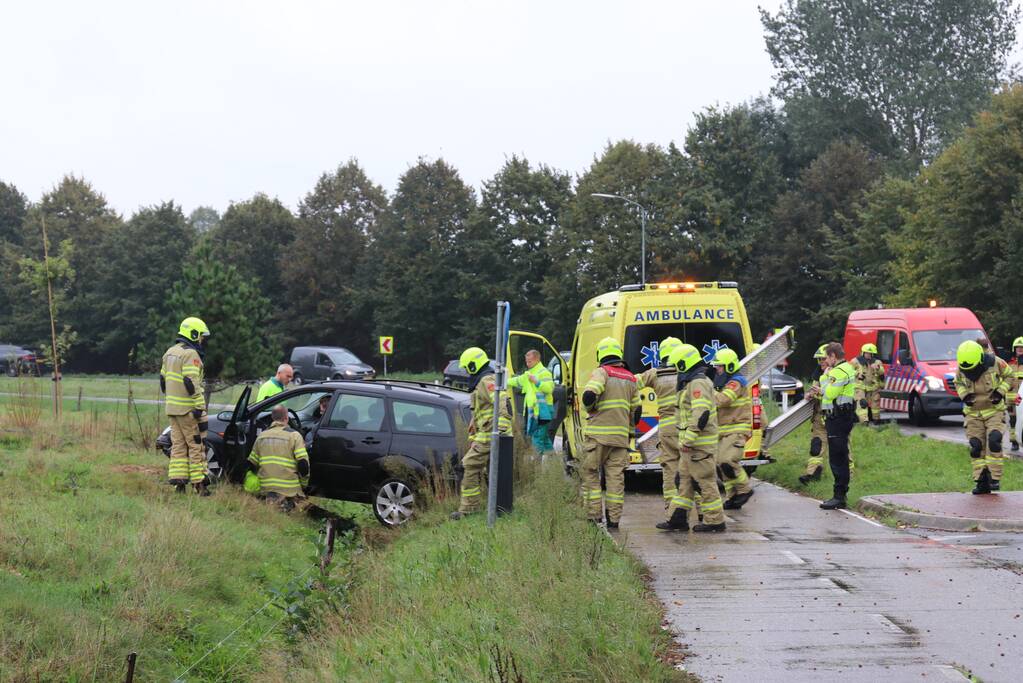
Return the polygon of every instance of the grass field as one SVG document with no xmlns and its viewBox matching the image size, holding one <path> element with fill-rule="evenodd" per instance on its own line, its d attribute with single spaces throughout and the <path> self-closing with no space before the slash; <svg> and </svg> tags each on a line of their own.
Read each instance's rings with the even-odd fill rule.
<svg viewBox="0 0 1023 683">
<path fill-rule="evenodd" d="M 878 430 L 859 425 L 854 428 L 850 443 L 854 464 L 848 499 L 851 506 L 861 497 L 874 494 L 958 491 L 969 491 L 973 486 L 968 452 L 965 446 L 917 436 L 903 436 L 894 424 Z M 803 490 L 814 497 L 826 499 L 831 496 L 833 479 L 825 463 L 823 479 L 803 487 L 797 479 L 805 470 L 810 438 L 809 424 L 805 424 L 770 450 L 778 462 L 758 468 L 756 476 L 794 490 Z M 1006 459 L 1002 490 L 1023 490 L 1023 464 L 1016 460 Z"/>
<path fill-rule="evenodd" d="M 6 398 L 0 409 L 0 682 L 123 680 L 126 654 L 138 651 L 137 680 L 230 681 L 388 681 L 411 680 L 491 681 L 686 681 L 690 678 L 660 660 L 679 657 L 661 623 L 660 607 L 644 589 L 641 566 L 584 521 L 573 484 L 553 465 L 520 492 L 515 512 L 489 531 L 482 518 L 445 522 L 455 498 L 439 501 L 408 528 L 390 533 L 377 525 L 366 505 L 316 501 L 335 511 L 354 516 L 363 530 L 357 552 L 338 551 L 333 578 L 320 578 L 312 568 L 319 524 L 298 515 L 284 515 L 231 486 L 220 486 L 210 498 L 174 494 L 164 483 L 166 460 L 152 451 L 142 451 L 117 406 L 66 412 L 60 427 L 51 422 L 37 402 Z M 298 608 L 287 618 L 281 608 Z"/>
</svg>

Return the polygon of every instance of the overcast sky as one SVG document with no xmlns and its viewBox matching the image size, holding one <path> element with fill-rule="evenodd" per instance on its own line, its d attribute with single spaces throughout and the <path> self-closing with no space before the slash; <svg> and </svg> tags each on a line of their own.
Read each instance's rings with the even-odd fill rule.
<svg viewBox="0 0 1023 683">
<path fill-rule="evenodd" d="M 396 0 L 256 2 L 40 2 L 4 3 L 0 17 L 0 180 L 13 183 L 34 201 L 68 172 L 86 177 L 120 213 L 173 198 L 187 211 L 204 204 L 220 210 L 262 191 L 294 207 L 324 172 L 353 156 L 390 194 L 402 173 L 419 157 L 447 159 L 476 188 L 514 153 L 579 175 L 608 142 L 624 138 L 663 144 L 682 140 L 694 114 L 709 105 L 739 102 L 770 90 L 772 69 L 764 49 L 757 4 L 776 9 L 780 0 L 544 1 L 400 1 Z"/>
</svg>

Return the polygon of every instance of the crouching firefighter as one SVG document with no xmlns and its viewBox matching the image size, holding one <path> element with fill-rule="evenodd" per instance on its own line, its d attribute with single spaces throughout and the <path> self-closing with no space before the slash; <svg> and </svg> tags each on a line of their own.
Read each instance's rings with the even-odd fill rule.
<svg viewBox="0 0 1023 683">
<path fill-rule="evenodd" d="M 624 367 L 622 346 L 615 339 L 608 337 L 598 343 L 596 351 L 598 366 L 592 373 L 583 391 L 582 402 L 588 414 L 584 430 L 584 450 L 581 470 L 583 482 L 583 493 L 589 520 L 597 525 L 603 521 L 602 507 L 606 507 L 606 523 L 609 530 L 618 528 L 624 505 L 624 476 L 629 458 L 629 445 L 641 405 L 637 378 Z M 606 493 L 602 493 L 600 479 L 603 471 Z"/>
<path fill-rule="evenodd" d="M 461 354 L 459 365 L 469 374 L 470 405 L 473 418 L 468 429 L 469 446 L 460 463 L 463 471 L 459 509 L 451 514 L 451 518 L 456 520 L 479 511 L 482 505 L 482 486 L 489 463 L 493 421 L 495 412 L 494 397 L 496 386 L 496 378 L 489 366 L 489 357 L 481 347 L 470 347 Z M 502 397 L 498 418 L 498 432 L 504 436 L 512 432 L 511 412 L 507 397 Z"/>
<path fill-rule="evenodd" d="M 717 350 L 711 362 L 717 373 L 714 381 L 719 437 L 716 455 L 716 463 L 725 488 L 725 498 L 724 509 L 740 509 L 753 495 L 753 490 L 749 483 L 749 478 L 742 464 L 746 443 L 752 435 L 752 400 L 747 382 L 744 376 L 738 373 L 739 359 L 735 351 L 727 348 Z"/>
<path fill-rule="evenodd" d="M 647 370 L 638 377 L 640 388 L 652 388 L 656 396 L 658 411 L 658 435 L 660 442 L 660 462 L 662 473 L 662 486 L 665 508 L 669 507 L 677 492 L 676 481 L 681 453 L 679 449 L 678 439 L 677 392 L 677 370 L 667 362 L 671 351 L 683 342 L 677 338 L 669 337 L 659 343 L 658 348 L 660 367 Z"/>
<path fill-rule="evenodd" d="M 209 495 L 206 456 L 204 443 L 208 422 L 205 403 L 204 364 L 205 344 L 211 332 L 200 318 L 188 317 L 180 324 L 176 341 L 164 354 L 160 374 L 160 385 L 165 397 L 165 412 L 171 423 L 171 450 L 168 468 L 168 481 L 180 492 L 184 492 L 188 484 L 192 484 L 196 492 L 204 496 Z"/>
<path fill-rule="evenodd" d="M 250 470 L 258 474 L 261 491 L 269 502 L 279 503 L 283 511 L 291 511 L 295 506 L 296 499 L 302 497 L 302 490 L 300 478 L 308 477 L 310 470 L 309 460 L 302 435 L 288 425 L 288 409 L 284 404 L 277 404 L 271 411 L 272 425 L 257 436 L 248 460 Z"/>
<path fill-rule="evenodd" d="M 1002 440 L 1005 429 L 1005 399 L 1012 382 L 1012 371 L 1006 362 L 991 354 L 985 354 L 983 348 L 975 341 L 970 340 L 962 343 L 957 350 L 958 369 L 955 380 L 956 390 L 963 403 L 965 430 L 969 445 L 975 487 L 972 494 L 986 494 L 999 490 L 1003 466 Z"/>
<path fill-rule="evenodd" d="M 673 349 L 668 362 L 677 368 L 679 376 L 678 408 L 681 458 L 680 462 L 678 495 L 672 500 L 668 520 L 657 525 L 661 530 L 689 531 L 688 516 L 694 505 L 694 488 L 699 487 L 701 497 L 700 510 L 704 520 L 693 527 L 693 532 L 722 532 L 726 529 L 722 502 L 717 484 L 715 456 L 719 440 L 714 386 L 708 375 L 709 369 L 698 350 L 693 345 L 683 344 Z"/>
</svg>

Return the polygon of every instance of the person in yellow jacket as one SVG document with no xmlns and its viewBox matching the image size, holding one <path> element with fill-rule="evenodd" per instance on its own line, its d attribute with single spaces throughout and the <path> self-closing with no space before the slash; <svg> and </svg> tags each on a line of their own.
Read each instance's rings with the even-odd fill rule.
<svg viewBox="0 0 1023 683">
<path fill-rule="evenodd" d="M 734 350 L 721 347 L 710 361 L 717 373 L 714 381 L 719 437 L 716 454 L 716 461 L 725 489 L 724 509 L 740 509 L 755 493 L 749 483 L 749 478 L 742 464 L 746 444 L 752 435 L 752 399 L 747 380 L 739 371 L 739 357 Z"/>
<path fill-rule="evenodd" d="M 714 384 L 708 376 L 709 369 L 698 350 L 690 344 L 681 344 L 673 350 L 668 362 L 677 368 L 679 375 L 678 409 L 681 458 L 679 472 L 679 489 L 670 507 L 668 520 L 657 525 L 658 530 L 687 531 L 689 511 L 693 508 L 695 485 L 700 489 L 702 522 L 693 526 L 693 532 L 721 532 L 726 529 L 722 501 L 717 485 L 715 455 L 719 440 Z"/>
<path fill-rule="evenodd" d="M 880 409 L 880 399 L 885 380 L 885 371 L 883 363 L 877 358 L 877 349 L 875 344 L 867 343 L 861 346 L 861 354 L 850 361 L 856 372 L 856 380 L 855 395 L 857 420 L 862 424 L 881 426 Z"/>
<path fill-rule="evenodd" d="M 638 376 L 640 389 L 651 388 L 655 393 L 658 409 L 658 431 L 663 495 L 665 508 L 669 507 L 672 500 L 677 493 L 676 481 L 681 454 L 678 443 L 677 390 L 677 370 L 667 362 L 671 351 L 683 342 L 676 337 L 667 337 L 657 345 L 660 367 L 650 369 Z"/>
<path fill-rule="evenodd" d="M 275 375 L 262 384 L 258 390 L 255 402 L 258 403 L 268 398 L 283 392 L 286 386 L 292 381 L 294 374 L 293 367 L 286 363 L 279 366 Z"/>
<path fill-rule="evenodd" d="M 1009 367 L 1013 374 L 1013 381 L 1010 386 L 1009 392 L 1006 397 L 1006 408 L 1009 419 L 1010 442 L 1012 451 L 1019 451 L 1019 445 L 1016 433 L 1017 416 L 1016 411 L 1016 401 L 1023 379 L 1023 336 L 1015 338 L 1012 344 L 1013 354 L 1008 363 Z"/>
<path fill-rule="evenodd" d="M 955 379 L 956 392 L 964 405 L 963 409 L 966 434 L 969 445 L 975 487 L 972 494 L 986 494 L 999 490 L 1003 467 L 1002 441 L 1005 429 L 1005 401 L 1013 379 L 1012 371 L 1006 362 L 992 354 L 986 354 L 980 344 L 975 341 L 965 341 L 957 348 L 957 359 L 958 367 Z"/>
<path fill-rule="evenodd" d="M 195 317 L 188 317 L 180 324 L 176 342 L 164 353 L 160 374 L 160 385 L 165 397 L 165 412 L 171 422 L 171 450 L 168 468 L 168 481 L 183 493 L 190 482 L 199 495 L 209 495 L 206 457 L 203 439 L 208 423 L 206 412 L 203 357 L 210 332 L 205 322 Z"/>
<path fill-rule="evenodd" d="M 539 351 L 532 349 L 525 353 L 526 370 L 519 375 L 508 380 L 508 387 L 518 388 L 523 394 L 526 410 L 526 432 L 531 438 L 534 449 L 540 455 L 553 450 L 553 444 L 547 428 L 554 415 L 554 382 L 552 373 L 541 362 L 541 355 Z"/>
<path fill-rule="evenodd" d="M 855 422 L 855 414 L 856 370 L 850 363 L 845 361 L 845 352 L 841 343 L 833 342 L 827 345 L 825 363 L 828 369 L 821 379 L 821 407 L 825 417 L 825 426 L 828 438 L 829 463 L 834 479 L 832 498 L 819 504 L 822 509 L 841 509 L 847 507 L 846 497 L 850 479 L 849 436 Z"/>
<path fill-rule="evenodd" d="M 259 476 L 260 491 L 268 501 L 278 503 L 285 512 L 294 509 L 296 500 L 303 495 L 300 478 L 308 477 L 310 470 L 309 459 L 302 435 L 288 426 L 288 408 L 279 403 L 271 411 L 272 425 L 257 436 L 248 460 L 250 469 Z"/>
<path fill-rule="evenodd" d="M 494 398 L 496 386 L 496 377 L 490 370 L 488 355 L 481 347 L 470 347 L 461 354 L 459 364 L 469 375 L 469 389 L 472 393 L 470 401 L 472 420 L 468 430 L 469 446 L 461 461 L 463 472 L 461 484 L 459 509 L 451 514 L 451 518 L 456 520 L 479 511 L 482 505 L 482 488 L 489 462 L 493 423 L 495 413 Z M 507 398 L 503 395 L 497 415 L 499 433 L 504 435 L 512 433 L 511 412 Z"/>
<path fill-rule="evenodd" d="M 594 369 L 582 393 L 582 403 L 587 413 L 584 429 L 583 456 L 581 470 L 588 520 L 599 525 L 603 520 L 602 507 L 606 507 L 606 523 L 609 530 L 618 528 L 624 505 L 624 473 L 628 463 L 629 444 L 634 431 L 635 415 L 640 407 L 640 393 L 636 377 L 624 367 L 622 347 L 617 340 L 609 337 L 601 340 L 595 349 L 598 367 Z M 604 473 L 606 493 L 601 490 L 601 472 Z"/>
</svg>

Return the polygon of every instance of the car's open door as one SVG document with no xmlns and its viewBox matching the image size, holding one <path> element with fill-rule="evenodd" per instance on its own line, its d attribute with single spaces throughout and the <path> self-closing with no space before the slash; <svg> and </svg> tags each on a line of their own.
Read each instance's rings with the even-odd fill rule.
<svg viewBox="0 0 1023 683">
<path fill-rule="evenodd" d="M 525 354 L 532 349 L 540 353 L 542 364 L 551 371 L 555 381 L 554 396 L 554 416 L 548 426 L 548 432 L 553 439 L 565 418 L 568 402 L 567 389 L 569 385 L 567 381 L 568 364 L 553 345 L 544 337 L 536 333 L 513 330 L 509 332 L 507 367 L 509 376 L 517 376 L 526 371 Z M 517 395 L 517 406 L 522 407 L 521 395 Z"/>
<path fill-rule="evenodd" d="M 237 478 L 239 472 L 244 471 L 239 466 L 248 456 L 251 446 L 248 442 L 249 422 L 247 416 L 247 411 L 251 394 L 251 386 L 246 386 L 239 397 L 234 409 L 230 420 L 225 428 L 224 434 L 225 454 L 225 467 L 230 478 Z"/>
</svg>

